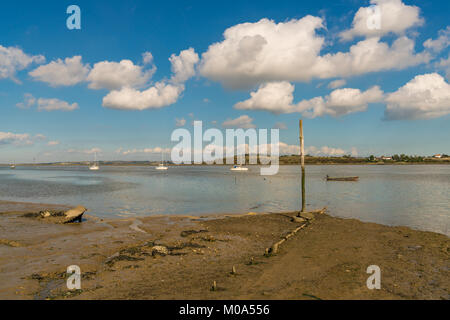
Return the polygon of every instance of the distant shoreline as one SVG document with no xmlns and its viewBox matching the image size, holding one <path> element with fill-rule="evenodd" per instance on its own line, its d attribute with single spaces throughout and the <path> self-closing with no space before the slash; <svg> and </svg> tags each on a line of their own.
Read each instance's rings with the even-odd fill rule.
<svg viewBox="0 0 450 320">
<path fill-rule="evenodd" d="M 308 166 L 333 165 L 344 165 L 348 166 L 355 165 L 364 165 L 375 166 L 380 165 L 391 166 L 414 165 L 450 165 L 450 160 L 445 160 L 441 161 L 408 162 L 365 162 L 353 163 L 331 162 L 304 163 Z M 15 167 L 38 167 L 42 166 L 53 167 L 60 167 L 89 166 L 89 163 L 46 163 L 30 164 L 26 163 L 24 164 L 15 164 Z M 158 163 L 105 163 L 99 162 L 99 166 L 110 167 L 153 167 L 158 165 Z M 205 164 L 165 164 L 166 166 L 173 167 L 187 167 L 214 166 L 221 167 L 234 165 L 232 164 Z M 300 166 L 300 163 L 279 163 L 280 166 Z M 262 164 L 245 164 L 245 166 L 265 166 Z M 0 164 L 0 167 L 11 167 L 7 164 Z"/>
<path fill-rule="evenodd" d="M 386 159 L 372 156 L 368 157 L 336 156 L 315 156 L 305 155 L 305 165 L 400 165 L 445 164 L 450 164 L 450 157 L 438 158 L 419 156 L 395 155 L 390 159 Z M 146 161 L 132 160 L 128 161 L 120 160 L 105 160 L 97 162 L 101 166 L 158 166 L 161 161 Z M 93 163 L 90 161 L 79 161 L 67 162 L 62 161 L 58 162 L 36 163 L 24 163 L 14 164 L 16 166 L 89 166 Z M 234 159 L 230 158 L 223 158 L 223 164 L 210 164 L 206 163 L 198 164 L 191 163 L 183 164 L 175 164 L 169 160 L 164 164 L 168 166 L 204 166 L 208 165 L 215 166 L 229 166 L 240 163 L 235 155 Z M 279 157 L 279 165 L 300 165 L 300 155 L 284 155 Z M 247 154 L 245 157 L 245 166 L 265 165 L 260 162 L 260 158 L 257 158 L 257 164 L 250 164 L 251 157 Z M 11 164 L 0 164 L 0 167 L 9 166 Z"/>
</svg>

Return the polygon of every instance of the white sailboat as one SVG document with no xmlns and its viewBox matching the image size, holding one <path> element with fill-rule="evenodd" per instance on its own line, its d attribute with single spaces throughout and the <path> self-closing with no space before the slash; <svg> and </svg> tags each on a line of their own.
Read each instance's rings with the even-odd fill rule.
<svg viewBox="0 0 450 320">
<path fill-rule="evenodd" d="M 95 154 L 95 159 L 94 164 L 89 167 L 89 170 L 94 171 L 98 171 L 100 169 L 97 162 L 96 153 Z"/>
<path fill-rule="evenodd" d="M 162 161 L 155 169 L 157 170 L 164 171 L 168 170 L 168 167 L 164 165 L 164 158 L 163 153 L 161 153 L 162 157 Z"/>
<path fill-rule="evenodd" d="M 245 167 L 244 167 L 241 165 L 236 165 L 234 166 L 229 170 L 234 171 L 248 171 L 249 169 Z"/>
</svg>

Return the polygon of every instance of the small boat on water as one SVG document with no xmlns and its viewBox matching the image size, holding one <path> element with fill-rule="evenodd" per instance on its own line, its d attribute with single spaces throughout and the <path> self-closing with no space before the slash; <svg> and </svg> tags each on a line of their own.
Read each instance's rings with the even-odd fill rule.
<svg viewBox="0 0 450 320">
<path fill-rule="evenodd" d="M 359 177 L 358 176 L 350 177 L 331 177 L 327 175 L 326 178 L 327 181 L 358 181 L 359 179 Z"/>
<path fill-rule="evenodd" d="M 97 164 L 96 152 L 95 155 L 95 159 L 94 164 L 89 167 L 89 170 L 94 171 L 98 171 L 100 169 L 98 163 Z"/>
<path fill-rule="evenodd" d="M 96 164 L 95 164 L 91 166 L 90 165 L 89 170 L 94 171 L 98 171 L 100 169 L 98 165 Z"/>
<path fill-rule="evenodd" d="M 157 170 L 164 171 L 168 170 L 168 167 L 164 165 L 164 157 L 162 152 L 161 157 L 162 155 L 162 161 L 155 169 Z"/>
<path fill-rule="evenodd" d="M 230 170 L 233 171 L 248 171 L 248 168 L 244 167 L 241 166 L 243 165 L 237 165 L 233 166 Z"/>
<path fill-rule="evenodd" d="M 13 164 L 11 164 L 10 167 L 10 169 L 16 169 L 16 166 Z"/>
<path fill-rule="evenodd" d="M 168 170 L 168 166 L 167 168 L 163 163 L 161 163 L 156 167 L 155 168 L 156 170 L 160 170 L 163 171 Z"/>
</svg>

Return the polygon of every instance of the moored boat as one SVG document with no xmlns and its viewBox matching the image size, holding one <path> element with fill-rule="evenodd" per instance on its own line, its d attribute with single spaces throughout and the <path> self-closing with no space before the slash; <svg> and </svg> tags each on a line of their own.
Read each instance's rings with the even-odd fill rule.
<svg viewBox="0 0 450 320">
<path fill-rule="evenodd" d="M 162 163 L 161 163 L 156 167 L 154 168 L 157 170 L 161 170 L 163 171 L 168 170 L 168 167 L 166 166 Z"/>
<path fill-rule="evenodd" d="M 162 160 L 160 164 L 156 167 L 155 168 L 156 170 L 165 171 L 169 169 L 167 168 L 169 167 L 165 166 L 164 162 L 164 158 L 163 151 L 161 154 Z"/>
<path fill-rule="evenodd" d="M 236 165 L 234 166 L 229 170 L 234 171 L 248 171 L 248 168 L 244 167 L 243 167 L 240 165 Z"/>
<path fill-rule="evenodd" d="M 96 152 L 95 155 L 95 159 L 93 165 L 92 164 L 89 168 L 89 170 L 94 171 L 98 171 L 100 168 L 97 161 Z"/>
<path fill-rule="evenodd" d="M 350 177 L 331 177 L 327 175 L 326 178 L 327 181 L 358 181 L 359 179 L 359 177 L 358 176 Z"/>
</svg>

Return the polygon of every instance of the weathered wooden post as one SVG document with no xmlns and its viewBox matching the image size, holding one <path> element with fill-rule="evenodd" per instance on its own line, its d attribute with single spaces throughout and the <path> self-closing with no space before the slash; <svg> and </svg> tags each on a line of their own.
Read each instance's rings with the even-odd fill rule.
<svg viewBox="0 0 450 320">
<path fill-rule="evenodd" d="M 305 168 L 304 147 L 303 123 L 303 120 L 299 120 L 300 138 L 300 155 L 301 159 L 302 183 L 301 181 L 302 187 L 302 207 L 301 212 L 305 212 L 306 203 L 305 194 Z"/>
</svg>

